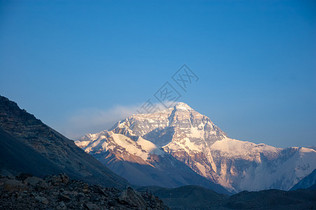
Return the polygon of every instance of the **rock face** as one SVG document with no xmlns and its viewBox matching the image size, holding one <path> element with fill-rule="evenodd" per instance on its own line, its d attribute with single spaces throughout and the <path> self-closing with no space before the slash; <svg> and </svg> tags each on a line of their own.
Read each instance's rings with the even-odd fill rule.
<svg viewBox="0 0 316 210">
<path fill-rule="evenodd" d="M 72 178 L 84 180 L 90 183 L 99 184 L 106 186 L 124 187 L 128 184 L 127 181 L 115 174 L 94 158 L 84 152 L 71 141 L 43 123 L 32 115 L 21 109 L 13 102 L 4 97 L 0 96 L 0 139 L 1 143 L 0 154 L 0 169 L 2 173 L 17 174 L 20 172 L 25 172 L 40 176 L 59 173 L 66 173 Z"/>
<path fill-rule="evenodd" d="M 146 192 L 140 193 L 135 191 L 130 187 L 123 191 L 116 188 L 105 188 L 95 185 L 89 185 L 81 181 L 72 180 L 67 176 L 63 174 L 58 175 L 49 176 L 44 179 L 27 175 L 24 175 L 16 177 L 0 177 L 0 208 L 3 209 L 81 209 L 155 209 L 168 209 L 163 203 L 163 202 L 150 193 Z"/>
<path fill-rule="evenodd" d="M 140 185 L 148 185 L 148 184 L 173 187 L 190 184 L 205 186 L 201 183 L 193 183 L 192 176 L 186 176 L 182 166 L 175 164 L 167 164 L 173 161 L 163 161 L 167 159 L 174 159 L 184 164 L 197 174 L 209 180 L 209 183 L 220 184 L 230 191 L 235 192 L 246 190 L 261 190 L 274 188 L 288 190 L 301 179 L 313 171 L 316 167 L 316 151 L 311 148 L 299 148 L 295 147 L 283 149 L 265 145 L 231 139 L 207 117 L 197 112 L 184 103 L 177 103 L 174 107 L 151 114 L 137 114 L 115 124 L 111 130 L 93 134 L 88 134 L 75 142 L 80 147 L 95 157 L 121 176 L 125 176 L 130 182 Z M 156 175 L 164 174 L 173 181 L 158 183 L 154 181 Z M 137 173 L 138 180 L 133 179 Z"/>
</svg>

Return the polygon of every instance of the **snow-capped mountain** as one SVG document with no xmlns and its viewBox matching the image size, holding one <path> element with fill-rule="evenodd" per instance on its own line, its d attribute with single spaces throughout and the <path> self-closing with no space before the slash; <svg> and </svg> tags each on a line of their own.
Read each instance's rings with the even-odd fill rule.
<svg viewBox="0 0 316 210">
<path fill-rule="evenodd" d="M 186 104 L 179 102 L 174 107 L 150 114 L 137 114 L 115 124 L 111 131 L 105 131 L 95 134 L 89 134 L 77 140 L 76 144 L 108 166 L 117 173 L 135 184 L 144 185 L 148 184 L 166 186 L 193 184 L 203 185 L 204 181 L 198 178 L 198 183 L 193 183 L 192 175 L 186 174 L 192 171 L 214 183 L 220 184 L 230 191 L 255 190 L 269 189 L 273 188 L 287 190 L 294 186 L 301 179 L 312 172 L 316 167 L 316 153 L 315 149 L 294 147 L 283 149 L 261 144 L 255 144 L 250 142 L 231 139 L 207 117 L 197 112 Z M 133 180 L 135 176 L 131 171 L 137 171 L 141 180 Z M 164 180 L 172 179 L 162 184 L 159 179 L 164 174 Z M 184 166 L 188 167 L 192 170 L 187 170 Z M 172 170 L 175 174 L 168 171 Z"/>
</svg>

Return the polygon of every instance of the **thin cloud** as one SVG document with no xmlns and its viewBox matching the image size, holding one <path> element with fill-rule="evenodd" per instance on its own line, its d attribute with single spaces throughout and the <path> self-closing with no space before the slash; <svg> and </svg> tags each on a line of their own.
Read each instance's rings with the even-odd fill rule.
<svg viewBox="0 0 316 210">
<path fill-rule="evenodd" d="M 71 139 L 77 139 L 82 136 L 88 133 L 94 133 L 110 129 L 115 123 L 128 117 L 134 114 L 142 113 L 142 108 L 141 108 L 143 104 L 134 105 L 126 106 L 118 105 L 106 110 L 94 108 L 90 108 L 82 109 L 77 111 L 71 115 L 61 124 L 55 126 L 57 130 L 61 132 L 64 135 Z M 156 103 L 155 106 L 161 110 L 166 109 L 161 103 Z M 172 102 L 167 102 L 165 104 L 169 104 Z"/>
<path fill-rule="evenodd" d="M 99 132 L 103 130 L 106 130 L 110 128 L 118 121 L 124 119 L 129 116 L 137 112 L 137 108 L 140 107 L 135 105 L 131 106 L 123 106 L 119 105 L 106 110 L 98 109 L 94 108 L 90 108 L 79 110 L 66 119 L 64 124 L 60 128 L 61 133 L 67 136 L 68 138 L 75 139 L 79 137 L 88 133 L 92 133 Z"/>
</svg>

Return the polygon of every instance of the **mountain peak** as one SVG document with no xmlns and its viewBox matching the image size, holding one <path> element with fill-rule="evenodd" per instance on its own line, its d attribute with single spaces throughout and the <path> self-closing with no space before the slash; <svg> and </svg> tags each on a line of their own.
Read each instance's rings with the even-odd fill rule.
<svg viewBox="0 0 316 210">
<path fill-rule="evenodd" d="M 174 105 L 174 109 L 179 110 L 193 110 L 190 106 L 183 102 L 178 102 Z"/>
</svg>

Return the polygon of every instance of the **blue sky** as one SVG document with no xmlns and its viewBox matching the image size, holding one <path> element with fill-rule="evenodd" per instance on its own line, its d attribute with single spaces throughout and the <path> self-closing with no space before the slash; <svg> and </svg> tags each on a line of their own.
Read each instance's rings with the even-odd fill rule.
<svg viewBox="0 0 316 210">
<path fill-rule="evenodd" d="M 191 85 L 185 94 L 182 90 L 180 101 L 186 102 L 193 108 L 209 117 L 232 138 L 268 144 L 281 147 L 315 145 L 316 123 L 316 1 L 0 1 L 0 94 L 8 97 L 52 127 L 72 138 L 87 132 L 94 132 L 107 128 L 116 120 L 132 112 L 155 93 L 183 64 L 187 64 L 199 77 L 199 81 Z"/>
</svg>

